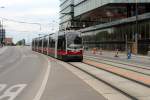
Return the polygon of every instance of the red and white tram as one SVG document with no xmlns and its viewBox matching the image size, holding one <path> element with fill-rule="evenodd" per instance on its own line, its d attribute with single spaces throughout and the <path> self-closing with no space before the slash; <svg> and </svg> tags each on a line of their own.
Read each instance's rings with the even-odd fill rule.
<svg viewBox="0 0 150 100">
<path fill-rule="evenodd" d="M 76 31 L 66 31 L 68 32 L 63 31 L 65 32 L 60 32 L 47 35 L 42 37 L 36 38 L 32 40 L 32 50 L 35 51 L 51 56 L 56 58 L 59 59 L 66 61 L 74 60 L 75 61 L 82 61 L 83 59 L 83 49 L 82 42 L 81 33 Z"/>
</svg>

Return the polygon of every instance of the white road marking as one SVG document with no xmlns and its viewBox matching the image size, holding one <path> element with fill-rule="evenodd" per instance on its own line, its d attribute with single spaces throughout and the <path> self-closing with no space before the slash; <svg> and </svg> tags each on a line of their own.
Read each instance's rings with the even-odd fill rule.
<svg viewBox="0 0 150 100">
<path fill-rule="evenodd" d="M 43 94 L 46 87 L 49 76 L 51 66 L 50 65 L 50 61 L 48 61 L 48 67 L 46 73 L 42 82 L 42 84 L 39 90 L 38 91 L 38 92 L 34 98 L 33 100 L 40 100 L 42 95 Z"/>
<path fill-rule="evenodd" d="M 37 58 L 39 56 L 35 55 L 31 55 L 33 54 L 29 55 L 23 55 L 22 58 Z"/>
<path fill-rule="evenodd" d="M 57 61 L 58 63 L 62 65 L 67 69 L 73 73 L 75 75 L 81 79 L 95 90 L 100 94 L 104 96 L 107 100 L 131 100 L 131 99 L 122 94 L 116 90 L 115 90 L 111 87 L 100 81 L 96 79 L 82 71 L 76 68 L 71 66 L 66 63 L 61 61 Z"/>
<path fill-rule="evenodd" d="M 1 92 L 5 89 L 7 85 L 5 84 L 0 84 L 0 92 Z"/>
<path fill-rule="evenodd" d="M 20 92 L 21 94 L 21 91 L 28 85 L 24 84 L 16 84 L 18 85 L 14 85 L 9 88 L 5 91 L 4 91 L 3 95 L 0 96 L 0 100 L 4 100 L 2 99 L 8 100 L 13 100 L 17 97 Z M 6 84 L 2 84 L 4 85 L 0 85 L 2 86 L 1 88 L 3 91 L 6 87 Z M 6 98 L 7 98 L 8 99 L 6 99 Z"/>
</svg>

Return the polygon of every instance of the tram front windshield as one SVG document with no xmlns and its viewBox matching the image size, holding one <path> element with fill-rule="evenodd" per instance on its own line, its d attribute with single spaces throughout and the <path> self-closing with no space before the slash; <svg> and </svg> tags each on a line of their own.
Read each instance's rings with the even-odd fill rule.
<svg viewBox="0 0 150 100">
<path fill-rule="evenodd" d="M 67 48 L 70 49 L 82 49 L 82 39 L 80 35 L 78 34 L 68 34 L 67 37 Z"/>
</svg>

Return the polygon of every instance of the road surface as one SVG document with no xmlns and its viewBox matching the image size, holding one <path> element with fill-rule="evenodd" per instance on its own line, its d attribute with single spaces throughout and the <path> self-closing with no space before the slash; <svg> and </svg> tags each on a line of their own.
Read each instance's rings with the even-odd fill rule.
<svg viewBox="0 0 150 100">
<path fill-rule="evenodd" d="M 65 68 L 65 67 L 57 63 L 57 62 L 46 56 L 35 52 L 32 52 L 30 48 L 28 47 L 6 47 L 0 49 L 0 100 L 106 100 L 102 95 L 97 92 L 70 71 Z"/>
</svg>

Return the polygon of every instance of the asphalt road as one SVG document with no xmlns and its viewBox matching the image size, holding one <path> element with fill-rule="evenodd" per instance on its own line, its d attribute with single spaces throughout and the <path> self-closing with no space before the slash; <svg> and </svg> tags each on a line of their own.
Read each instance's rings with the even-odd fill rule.
<svg viewBox="0 0 150 100">
<path fill-rule="evenodd" d="M 105 100 L 103 96 L 102 96 L 92 88 L 68 70 L 63 66 L 54 61 L 48 57 L 38 53 L 34 52 L 33 53 L 29 47 L 6 47 L 3 51 L 0 47 L 0 100 Z"/>
</svg>

